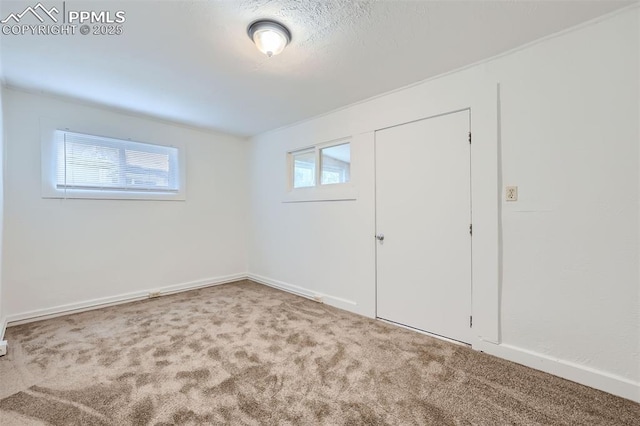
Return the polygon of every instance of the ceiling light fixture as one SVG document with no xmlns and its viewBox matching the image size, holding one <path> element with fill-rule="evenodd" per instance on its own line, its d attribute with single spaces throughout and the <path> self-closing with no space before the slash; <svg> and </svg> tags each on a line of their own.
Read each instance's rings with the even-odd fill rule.
<svg viewBox="0 0 640 426">
<path fill-rule="evenodd" d="M 248 34 L 259 50 L 269 57 L 280 54 L 291 40 L 291 35 L 288 29 L 278 22 L 269 20 L 260 20 L 252 23 L 248 28 Z"/>
</svg>

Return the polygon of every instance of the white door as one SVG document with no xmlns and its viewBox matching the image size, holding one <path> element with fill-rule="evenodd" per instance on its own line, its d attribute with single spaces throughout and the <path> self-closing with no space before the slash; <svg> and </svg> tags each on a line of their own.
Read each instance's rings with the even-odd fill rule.
<svg viewBox="0 0 640 426">
<path fill-rule="evenodd" d="M 471 341 L 470 319 L 471 309 L 471 261 L 470 150 L 469 133 L 470 111 L 466 110 L 401 125 L 376 132 L 376 206 L 377 260 L 377 317 L 467 343 Z"/>
</svg>

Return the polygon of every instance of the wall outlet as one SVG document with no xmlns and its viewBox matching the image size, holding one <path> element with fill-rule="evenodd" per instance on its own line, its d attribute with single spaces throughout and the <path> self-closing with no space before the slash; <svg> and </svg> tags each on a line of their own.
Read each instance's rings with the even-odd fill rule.
<svg viewBox="0 0 640 426">
<path fill-rule="evenodd" d="M 8 344 L 6 340 L 4 341 L 0 341 L 0 356 L 3 356 L 7 354 L 7 346 Z"/>
<path fill-rule="evenodd" d="M 161 296 L 161 292 L 150 292 L 148 296 L 150 298 L 156 298 Z"/>
<path fill-rule="evenodd" d="M 517 201 L 518 197 L 518 187 L 516 186 L 506 186 L 505 197 L 506 201 Z"/>
<path fill-rule="evenodd" d="M 313 298 L 313 300 L 320 303 L 324 303 L 324 300 L 322 296 L 318 295 L 314 295 Z"/>
</svg>

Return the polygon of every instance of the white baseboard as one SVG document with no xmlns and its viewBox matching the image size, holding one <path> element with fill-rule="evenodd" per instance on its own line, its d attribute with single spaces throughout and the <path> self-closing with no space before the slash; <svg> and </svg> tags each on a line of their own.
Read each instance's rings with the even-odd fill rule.
<svg viewBox="0 0 640 426">
<path fill-rule="evenodd" d="M 6 317 L 2 317 L 1 319 L 0 317 L 0 341 L 3 341 L 6 330 L 7 324 L 7 319 Z"/>
<path fill-rule="evenodd" d="M 9 315 L 6 319 L 7 326 L 12 326 L 85 311 L 141 300 L 148 299 L 150 293 L 158 293 L 162 296 L 195 289 L 228 283 L 241 280 L 247 279 L 247 273 L 240 273 L 220 277 L 210 278 L 167 286 L 101 298 L 94 299 L 37 310 L 25 312 L 19 314 Z"/>
<path fill-rule="evenodd" d="M 473 344 L 473 349 L 482 351 L 489 354 L 557 376 L 640 403 L 640 383 L 609 373 L 571 362 L 555 358 L 542 354 L 506 344 L 496 344 L 484 341 L 480 341 Z"/>
<path fill-rule="evenodd" d="M 298 295 L 309 299 L 322 302 L 332 306 L 352 312 L 357 313 L 356 309 L 357 303 L 352 301 L 318 292 L 302 287 L 280 281 L 254 274 L 249 273 L 247 278 L 258 283 Z"/>
</svg>

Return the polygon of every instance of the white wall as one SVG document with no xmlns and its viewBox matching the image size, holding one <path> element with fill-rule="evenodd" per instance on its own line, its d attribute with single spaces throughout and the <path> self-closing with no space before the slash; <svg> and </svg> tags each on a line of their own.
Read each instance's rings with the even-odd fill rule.
<svg viewBox="0 0 640 426">
<path fill-rule="evenodd" d="M 640 382 L 639 251 L 639 185 L 638 80 L 639 64 L 638 15 L 636 9 L 601 23 L 550 41 L 492 64 L 492 72 L 502 84 L 502 160 L 504 184 L 519 184 L 521 199 L 516 203 L 505 203 L 502 216 L 504 277 L 502 296 L 503 341 L 512 345 Z"/>
<path fill-rule="evenodd" d="M 6 138 L 5 227 L 3 278 L 3 296 L 9 321 L 95 304 L 142 296 L 152 289 L 172 290 L 181 285 L 198 285 L 246 276 L 246 248 L 247 182 L 246 159 L 248 144 L 246 140 L 218 133 L 203 131 L 89 106 L 51 97 L 4 89 Z M 39 122 L 41 118 L 91 129 L 98 134 L 166 144 L 178 141 L 186 144 L 187 166 L 187 201 L 162 201 L 41 199 Z"/>
<path fill-rule="evenodd" d="M 467 98 L 472 106 L 474 209 L 474 330 L 478 335 L 475 348 L 640 401 L 639 168 L 639 9 L 630 9 L 599 21 L 536 43 L 502 57 L 302 123 L 253 138 L 251 156 L 251 209 L 249 241 L 249 272 L 255 279 L 308 295 L 323 294 L 328 303 L 370 316 L 375 316 L 375 222 L 373 130 L 427 116 L 438 109 L 445 113 Z M 286 178 L 285 151 L 352 135 L 353 139 L 353 178 L 360 197 L 355 201 L 282 204 Z M 519 185 L 519 202 L 504 203 L 499 192 L 506 185 Z M 500 128 L 488 105 L 497 106 L 496 83 L 500 83 Z M 491 93 L 479 109 L 472 105 L 476 98 Z M 494 256 L 494 240 L 499 250 Z"/>
</svg>

